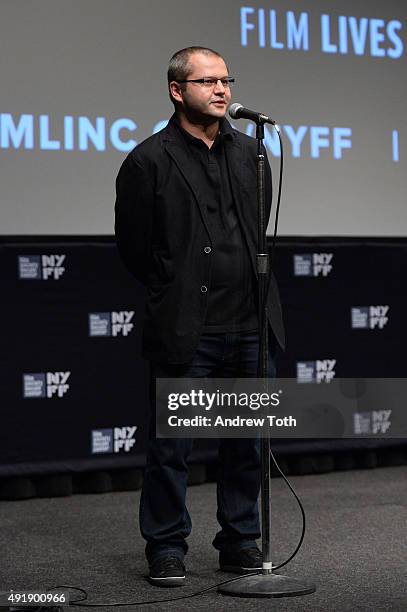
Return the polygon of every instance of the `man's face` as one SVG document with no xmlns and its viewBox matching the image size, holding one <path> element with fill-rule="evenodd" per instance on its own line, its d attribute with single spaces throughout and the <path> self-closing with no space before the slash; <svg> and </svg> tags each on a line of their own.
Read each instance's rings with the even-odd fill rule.
<svg viewBox="0 0 407 612">
<path fill-rule="evenodd" d="M 219 79 L 214 87 L 207 87 L 197 83 L 188 82 L 181 86 L 172 84 L 171 89 L 173 95 L 180 104 L 186 116 L 195 121 L 202 121 L 206 123 L 211 123 L 221 118 L 225 115 L 227 108 L 231 101 L 231 94 L 230 87 L 225 87 Z M 228 70 L 222 58 L 214 55 L 206 55 L 199 53 L 195 53 L 190 56 L 189 63 L 191 67 L 191 71 L 187 78 L 191 79 L 214 78 L 220 79 L 228 77 Z"/>
</svg>

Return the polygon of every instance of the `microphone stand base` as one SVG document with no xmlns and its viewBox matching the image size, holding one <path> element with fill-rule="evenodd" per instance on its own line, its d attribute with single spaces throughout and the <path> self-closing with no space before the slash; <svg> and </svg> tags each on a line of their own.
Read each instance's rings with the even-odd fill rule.
<svg viewBox="0 0 407 612">
<path fill-rule="evenodd" d="M 222 594 L 237 597 L 257 598 L 288 597 L 301 596 L 310 594 L 316 591 L 316 587 L 313 583 L 305 581 L 301 579 L 293 578 L 284 575 L 272 574 L 256 574 L 241 578 L 219 587 L 218 592 Z"/>
</svg>

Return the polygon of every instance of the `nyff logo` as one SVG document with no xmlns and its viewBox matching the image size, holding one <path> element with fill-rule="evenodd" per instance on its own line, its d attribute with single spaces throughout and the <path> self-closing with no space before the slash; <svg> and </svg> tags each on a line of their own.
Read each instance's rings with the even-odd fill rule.
<svg viewBox="0 0 407 612">
<path fill-rule="evenodd" d="M 333 253 L 314 253 L 310 254 L 304 254 L 294 255 L 294 276 L 312 276 L 314 277 L 321 276 L 325 277 L 329 275 L 333 268 L 332 261 L 333 257 Z"/>
<path fill-rule="evenodd" d="M 60 398 L 64 397 L 71 386 L 67 382 L 70 376 L 71 372 L 67 371 L 65 372 L 28 373 L 23 375 L 23 396 L 25 399 L 30 398 Z"/>
<path fill-rule="evenodd" d="M 64 263 L 66 256 L 54 254 L 55 255 L 42 255 L 42 276 L 44 280 L 52 279 L 59 280 L 64 273 L 66 268 L 62 264 Z"/>
<path fill-rule="evenodd" d="M 122 311 L 118 312 L 111 312 L 112 330 L 112 336 L 116 336 L 121 335 L 126 336 L 132 331 L 134 324 L 131 322 L 134 315 L 134 311 Z"/>
<path fill-rule="evenodd" d="M 64 263 L 67 255 L 62 254 L 51 254 L 49 255 L 26 255 L 18 257 L 18 271 L 19 279 L 24 280 L 60 280 L 65 271 Z"/>
<path fill-rule="evenodd" d="M 326 360 L 321 360 L 302 362 L 297 362 L 297 381 L 300 383 L 330 383 L 334 378 L 336 373 L 335 371 L 336 359 L 324 359 Z"/>
<path fill-rule="evenodd" d="M 351 325 L 353 329 L 383 329 L 387 324 L 389 320 L 388 314 L 390 306 L 386 305 L 377 305 L 379 306 L 355 307 L 351 307 Z"/>
<path fill-rule="evenodd" d="M 91 450 L 92 454 L 120 453 L 122 452 L 129 453 L 135 444 L 135 434 L 137 430 L 137 426 L 120 426 L 122 427 L 106 428 L 91 431 Z"/>
<path fill-rule="evenodd" d="M 390 419 L 392 412 L 391 410 L 373 410 L 375 411 L 354 413 L 353 417 L 354 433 L 358 435 L 369 434 L 383 435 L 387 433 L 392 424 Z"/>
<path fill-rule="evenodd" d="M 127 426 L 123 427 L 114 427 L 114 452 L 117 453 L 122 450 L 128 453 L 135 443 L 135 433 L 137 429 L 137 426 Z"/>
<path fill-rule="evenodd" d="M 69 389 L 69 385 L 67 382 L 70 376 L 70 371 L 66 372 L 53 372 L 55 373 L 48 372 L 46 373 L 47 389 L 47 397 L 50 398 L 54 396 L 62 397 L 66 394 Z"/>
<path fill-rule="evenodd" d="M 109 312 L 89 313 L 89 336 L 94 337 L 107 337 L 111 336 L 115 337 L 120 336 L 128 336 L 134 327 L 132 320 L 136 311 L 115 311 Z"/>
</svg>

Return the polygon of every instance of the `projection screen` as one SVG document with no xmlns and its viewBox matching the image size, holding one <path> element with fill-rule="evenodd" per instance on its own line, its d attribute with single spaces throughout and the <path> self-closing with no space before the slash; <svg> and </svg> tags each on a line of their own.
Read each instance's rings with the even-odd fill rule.
<svg viewBox="0 0 407 612">
<path fill-rule="evenodd" d="M 208 46 L 222 53 L 235 80 L 233 101 L 271 115 L 280 126 L 284 144 L 285 166 L 280 235 L 400 236 L 407 233 L 405 150 L 406 146 L 406 26 L 407 4 L 391 0 L 313 1 L 260 0 L 256 2 L 178 0 L 171 2 L 152 0 L 2 0 L 0 24 L 1 63 L 0 142 L 0 233 L 4 235 L 92 235 L 113 234 L 114 180 L 126 153 L 164 125 L 174 111 L 167 94 L 166 73 L 168 58 L 177 50 L 193 44 Z M 272 129 L 266 128 L 266 145 L 276 181 L 280 158 L 278 140 Z M 232 122 L 236 128 L 253 135 L 253 123 L 241 120 Z"/>
</svg>

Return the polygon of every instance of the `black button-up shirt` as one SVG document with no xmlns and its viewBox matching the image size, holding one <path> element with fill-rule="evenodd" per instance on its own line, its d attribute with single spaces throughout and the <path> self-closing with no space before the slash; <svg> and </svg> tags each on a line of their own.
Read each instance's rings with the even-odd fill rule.
<svg viewBox="0 0 407 612">
<path fill-rule="evenodd" d="M 230 133 L 222 131 L 222 122 L 220 122 L 220 131 L 210 149 L 203 140 L 194 137 L 180 126 L 176 120 L 174 121 L 182 135 L 191 155 L 191 159 L 197 164 L 200 177 L 200 189 L 207 207 L 209 220 L 209 228 L 212 239 L 212 249 L 203 252 L 203 257 L 212 257 L 212 275 L 208 295 L 208 307 L 204 328 L 205 332 L 225 332 L 230 333 L 257 330 L 258 322 L 254 296 L 254 281 L 247 247 L 243 238 L 231 189 L 224 143 L 225 139 L 233 137 Z"/>
</svg>

